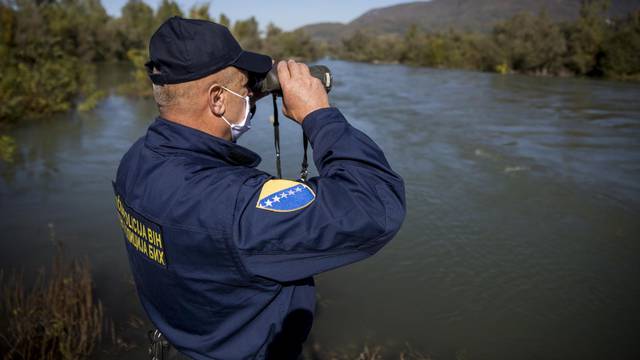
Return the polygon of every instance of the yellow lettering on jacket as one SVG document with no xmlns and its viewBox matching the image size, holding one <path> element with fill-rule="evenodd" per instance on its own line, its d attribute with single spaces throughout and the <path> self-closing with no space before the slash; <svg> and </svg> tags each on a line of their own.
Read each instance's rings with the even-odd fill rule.
<svg viewBox="0 0 640 360">
<path fill-rule="evenodd" d="M 160 265 L 166 268 L 166 260 L 162 241 L 162 237 L 160 233 L 149 226 L 145 225 L 145 221 L 128 212 L 119 196 L 116 196 L 115 201 L 117 211 L 120 224 L 127 241 L 139 254 Z"/>
</svg>

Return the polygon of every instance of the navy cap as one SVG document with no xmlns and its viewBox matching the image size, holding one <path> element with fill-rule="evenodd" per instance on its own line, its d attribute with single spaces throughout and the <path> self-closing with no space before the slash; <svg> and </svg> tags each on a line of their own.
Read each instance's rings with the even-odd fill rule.
<svg viewBox="0 0 640 360">
<path fill-rule="evenodd" d="M 268 56 L 243 50 L 227 27 L 206 20 L 188 19 L 174 16 L 163 23 L 151 37 L 149 47 L 150 61 L 145 64 L 152 82 L 159 85 L 180 83 L 195 80 L 212 74 L 228 66 L 233 66 L 247 71 L 256 76 L 263 76 L 272 69 L 272 59 Z M 154 68 L 160 73 L 152 73 Z"/>
</svg>

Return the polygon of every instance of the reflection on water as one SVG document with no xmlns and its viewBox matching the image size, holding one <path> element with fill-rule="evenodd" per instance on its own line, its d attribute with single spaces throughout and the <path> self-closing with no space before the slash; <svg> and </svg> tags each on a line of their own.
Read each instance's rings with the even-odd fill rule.
<svg viewBox="0 0 640 360">
<path fill-rule="evenodd" d="M 409 212 L 404 227 L 394 241 L 372 259 L 317 276 L 321 304 L 311 339 L 328 349 L 366 342 L 396 347 L 408 341 L 415 348 L 439 358 L 454 358 L 462 353 L 476 359 L 515 358 L 638 358 L 640 347 L 635 340 L 640 329 L 639 286 L 640 224 L 640 85 L 579 79 L 538 78 L 327 61 L 337 80 L 330 98 L 355 126 L 363 130 L 383 148 L 393 166 L 406 180 Z M 0 247 L 1 267 L 31 269 L 47 262 L 52 250 L 49 223 L 54 226 L 57 238 L 64 240 L 70 255 L 88 255 L 93 265 L 99 294 L 113 318 L 119 323 L 136 322 L 131 316 L 143 317 L 128 278 L 128 267 L 112 204 L 110 183 L 120 157 L 137 137 L 141 136 L 157 112 L 152 101 L 122 98 L 113 93 L 91 113 L 56 115 L 46 122 L 13 131 L 19 146 L 15 165 L 0 164 L 0 228 L 4 237 Z M 239 141 L 262 155 L 262 170 L 275 171 L 269 101 L 262 100 L 252 130 Z M 300 128 L 288 120 L 282 124 L 283 171 L 286 177 L 297 177 L 302 150 Z M 118 83 L 126 73 L 122 69 L 104 68 L 105 88 Z"/>
</svg>

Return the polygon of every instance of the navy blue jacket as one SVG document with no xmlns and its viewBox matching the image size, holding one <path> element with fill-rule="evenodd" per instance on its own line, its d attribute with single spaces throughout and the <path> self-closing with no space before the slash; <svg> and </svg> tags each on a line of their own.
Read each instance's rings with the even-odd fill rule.
<svg viewBox="0 0 640 360">
<path fill-rule="evenodd" d="M 380 148 L 366 135 L 349 124 L 336 108 L 319 109 L 307 116 L 302 126 L 313 148 L 313 157 L 320 176 L 310 178 L 307 184 L 278 179 L 256 168 L 261 160 L 257 154 L 237 144 L 158 117 L 148 130 L 122 158 L 114 184 L 116 208 L 125 239 L 130 265 L 142 305 L 152 322 L 180 352 L 196 359 L 295 359 L 311 328 L 315 306 L 314 275 L 364 259 L 376 253 L 398 232 L 405 215 L 405 194 L 403 180 L 392 170 Z"/>
</svg>

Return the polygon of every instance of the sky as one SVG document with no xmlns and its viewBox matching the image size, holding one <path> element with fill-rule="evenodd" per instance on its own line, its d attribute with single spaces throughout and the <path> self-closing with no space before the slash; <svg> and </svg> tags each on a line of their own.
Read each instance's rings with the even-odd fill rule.
<svg viewBox="0 0 640 360">
<path fill-rule="evenodd" d="M 411 1 L 409 0 L 319 0 L 313 1 L 291 0 L 215 0 L 211 1 L 199 0 L 176 0 L 183 12 L 187 12 L 190 7 L 196 4 L 210 3 L 210 15 L 216 20 L 222 12 L 233 21 L 246 19 L 251 16 L 255 16 L 260 25 L 261 29 L 265 29 L 268 23 L 272 22 L 284 30 L 289 31 L 304 25 L 320 22 L 348 22 L 356 18 L 368 10 L 375 8 L 393 5 Z M 110 15 L 119 17 L 121 8 L 128 0 L 102 0 L 102 4 Z M 156 10 L 162 0 L 143 0 Z"/>
</svg>

